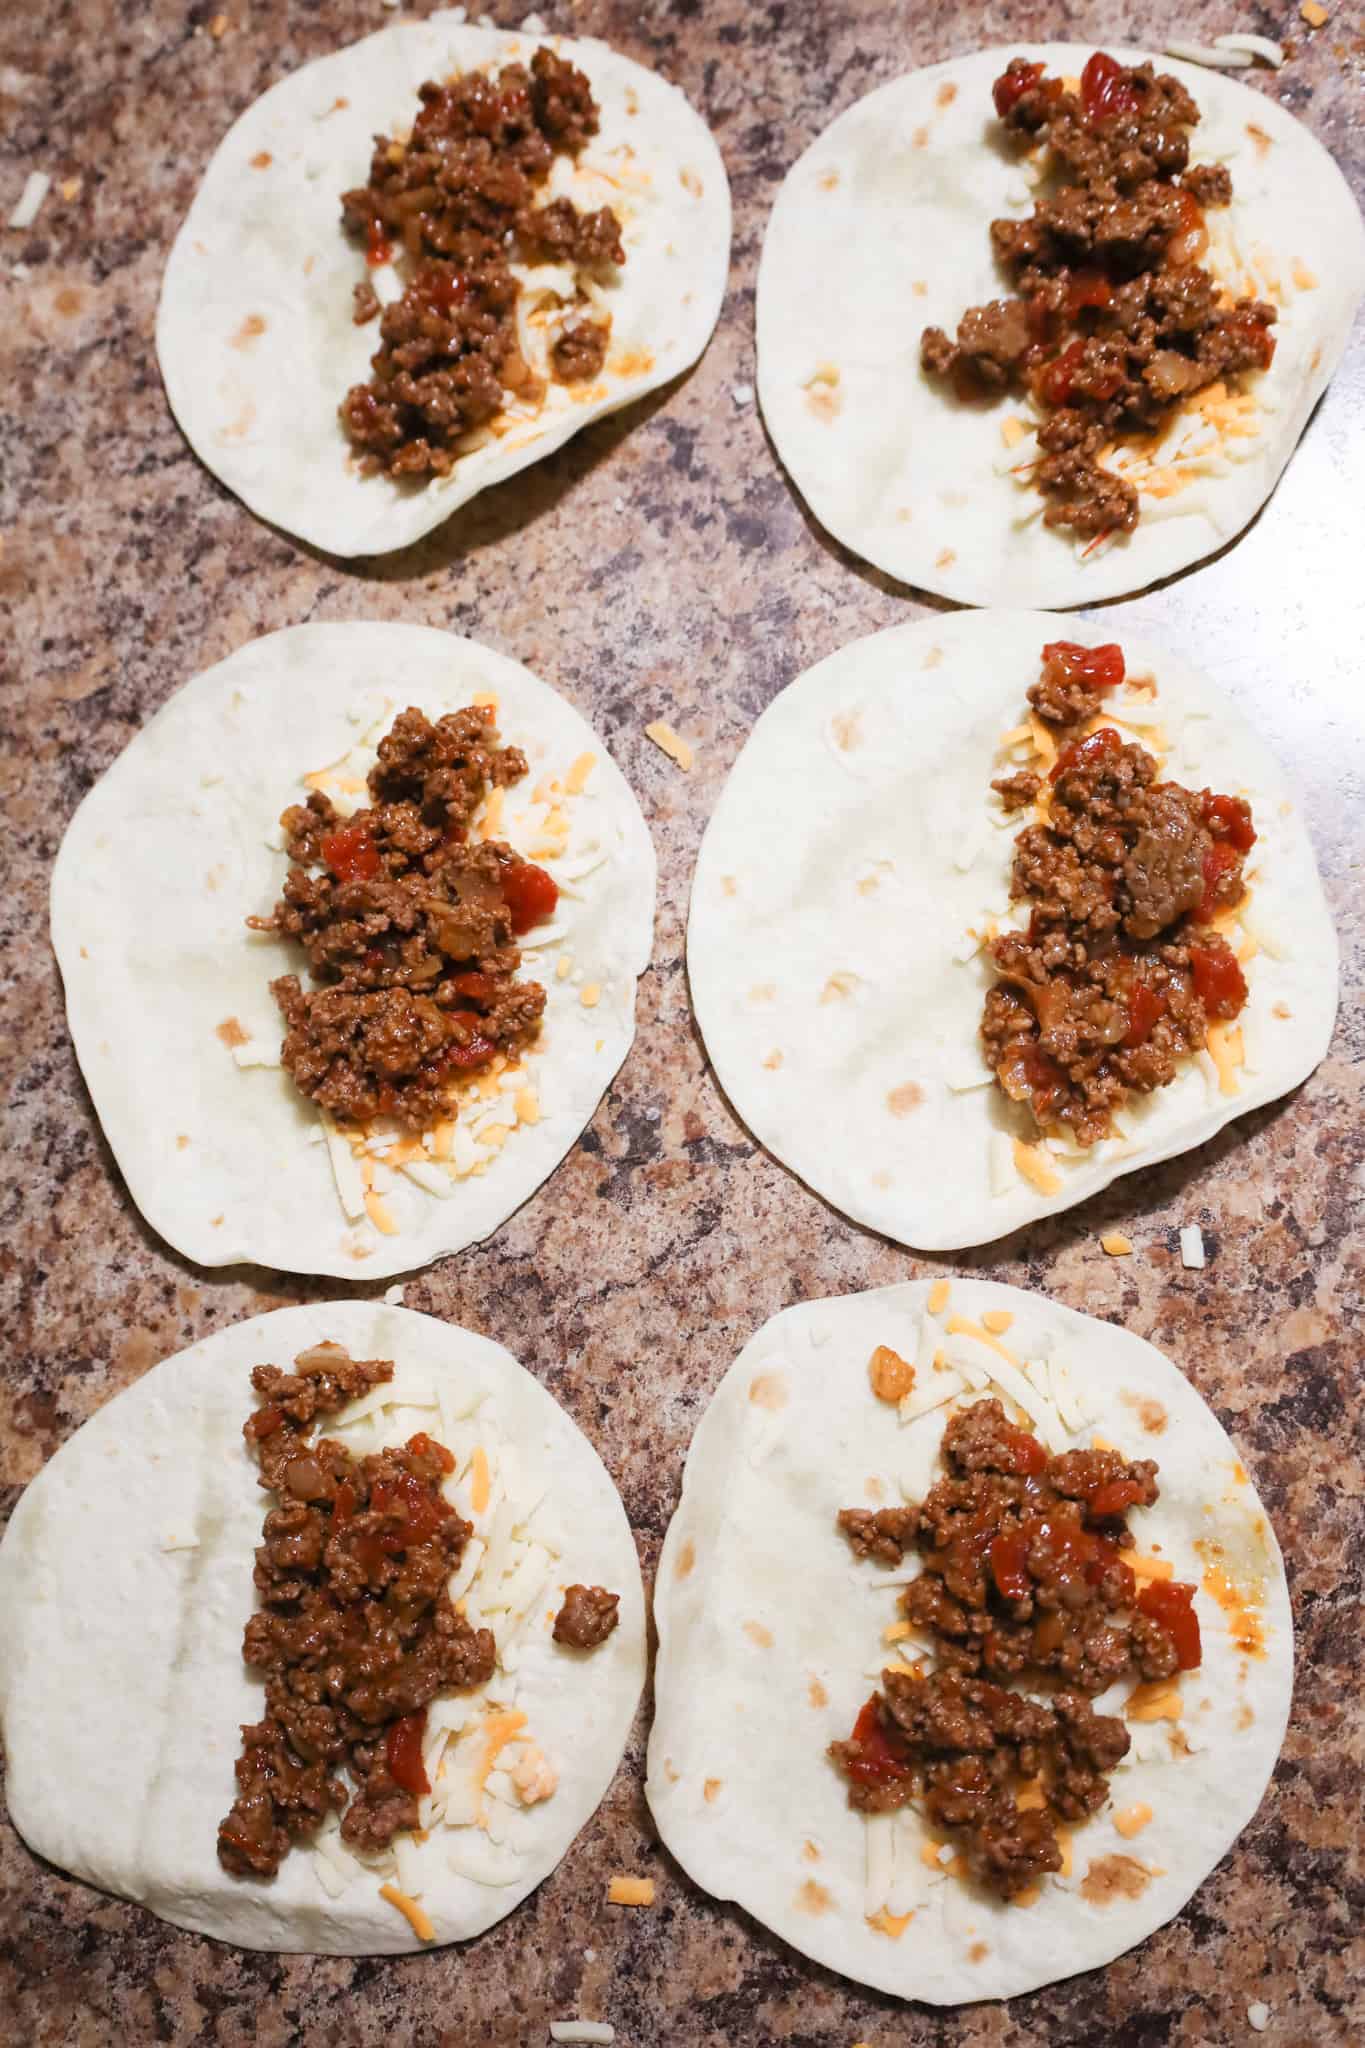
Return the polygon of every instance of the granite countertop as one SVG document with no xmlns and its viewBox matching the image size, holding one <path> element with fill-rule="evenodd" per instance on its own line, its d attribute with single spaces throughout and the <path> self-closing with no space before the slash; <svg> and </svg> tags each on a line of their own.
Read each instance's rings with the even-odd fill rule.
<svg viewBox="0 0 1365 2048">
<path fill-rule="evenodd" d="M 468 631 L 528 662 L 593 717 L 641 797 L 661 858 L 657 953 L 641 987 L 638 1044 L 578 1149 L 494 1240 L 409 1282 L 406 1302 L 500 1338 L 542 1378 L 604 1451 L 652 1571 L 697 1415 L 742 1342 L 783 1304 L 933 1272 L 936 1266 L 844 1222 L 757 1149 L 715 1088 L 689 1014 L 681 948 L 688 881 L 703 824 L 755 715 L 801 669 L 855 635 L 925 614 L 926 606 L 822 537 L 784 481 L 753 404 L 753 281 L 766 214 L 783 173 L 831 116 L 904 67 L 1032 33 L 1147 41 L 1251 27 L 1293 38 L 1291 63 L 1243 76 L 1305 119 L 1365 189 L 1365 38 L 1343 5 L 1311 36 L 1288 1 L 928 8 L 907 0 L 585 0 L 544 7 L 553 28 L 600 34 L 683 86 L 714 128 L 733 182 L 737 224 L 730 289 L 717 338 L 694 373 L 481 499 L 420 545 L 374 562 L 334 562 L 259 524 L 196 463 L 165 408 L 151 343 L 160 267 L 205 161 L 232 117 L 288 69 L 395 18 L 374 0 L 199 0 L 124 8 L 36 0 L 0 25 L 0 218 L 35 167 L 57 180 L 32 230 L 0 230 L 3 385 L 12 404 L 0 470 L 7 742 L 0 757 L 10 837 L 3 1280 L 7 1347 L 0 1384 L 0 1511 L 87 1415 L 157 1360 L 243 1315 L 342 1290 L 255 1268 L 206 1274 L 177 1259 L 141 1222 L 112 1163 L 75 1067 L 45 927 L 47 879 L 63 828 L 83 793 L 175 687 L 258 632 L 310 619 L 401 618 Z M 1248 535 L 1216 561 L 1104 617 L 1201 659 L 1245 704 L 1300 783 L 1344 944 L 1343 1016 L 1329 1056 L 1310 1083 L 1189 1155 L 959 1262 L 1125 1323 L 1170 1351 L 1242 1445 L 1286 1551 L 1300 1646 L 1294 1716 L 1273 1785 L 1255 1821 L 1175 1922 L 1111 1966 L 1009 2004 L 940 2013 L 860 1992 L 696 1890 L 656 1842 L 642 1794 L 644 1715 L 607 1800 L 563 1865 L 513 1916 L 465 1950 L 360 1962 L 243 1954 L 181 1933 L 38 1864 L 0 1821 L 0 2031 L 31 2043 L 539 2044 L 557 2016 L 610 2019 L 622 2048 L 747 2043 L 1192 2044 L 1250 2041 L 1249 2003 L 1271 2008 L 1267 2042 L 1344 2042 L 1365 2037 L 1358 1793 L 1364 1744 L 1357 1589 L 1365 1523 L 1349 1306 L 1361 1302 L 1361 992 L 1362 716 L 1355 675 L 1362 620 L 1359 527 L 1365 351 L 1358 338 L 1282 486 Z M 634 1914 L 601 1903 L 613 1870 L 651 1872 L 659 1903 Z M 697 745 L 686 777 L 642 736 L 661 715 Z M 1183 1270 L 1176 1232 L 1201 1224 L 1209 1265 Z M 1097 1235 L 1115 1225 L 1132 1237 L 1132 1258 L 1105 1258 Z"/>
</svg>

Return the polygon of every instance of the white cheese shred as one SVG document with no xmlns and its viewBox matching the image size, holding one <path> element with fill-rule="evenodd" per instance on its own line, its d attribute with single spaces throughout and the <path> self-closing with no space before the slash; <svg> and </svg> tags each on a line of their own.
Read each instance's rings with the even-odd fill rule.
<svg viewBox="0 0 1365 2048">
<path fill-rule="evenodd" d="M 46 172 L 34 171 L 29 174 L 20 197 L 9 217 L 8 224 L 11 229 L 27 229 L 33 225 L 51 187 L 52 179 Z"/>
<path fill-rule="evenodd" d="M 1206 1263 L 1205 1250 L 1201 1229 L 1197 1224 L 1181 1228 L 1180 1234 L 1180 1250 L 1182 1265 L 1188 1269 L 1203 1269 Z"/>
<path fill-rule="evenodd" d="M 1273 68 L 1279 69 L 1285 61 L 1285 52 L 1283 46 L 1272 38 L 1258 34 L 1241 32 L 1215 36 L 1214 47 L 1226 51 L 1241 52 L 1260 57 Z"/>
<path fill-rule="evenodd" d="M 1250 67 L 1252 56 L 1247 51 L 1213 47 L 1190 41 L 1176 40 L 1165 45 L 1165 54 L 1187 62 L 1214 69 L 1233 69 Z"/>
<path fill-rule="evenodd" d="M 558 2043 L 575 2044 L 603 2044 L 603 2048 L 608 2048 L 615 2039 L 615 2028 L 608 2023 L 573 2020 L 552 2022 L 549 2029 L 551 2040 Z"/>
</svg>

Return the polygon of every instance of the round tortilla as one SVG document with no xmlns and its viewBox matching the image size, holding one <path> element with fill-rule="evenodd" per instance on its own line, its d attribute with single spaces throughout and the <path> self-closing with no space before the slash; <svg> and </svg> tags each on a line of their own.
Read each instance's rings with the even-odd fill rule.
<svg viewBox="0 0 1365 2048">
<path fill-rule="evenodd" d="M 526 1713 L 528 1731 L 560 1771 L 555 1793 L 526 1811 L 504 1813 L 506 1869 L 488 1884 L 457 1873 L 445 1859 L 456 1837 L 480 1832 L 435 1824 L 416 1855 L 423 1904 L 440 1943 L 471 1938 L 503 1917 L 555 1867 L 603 1797 L 622 1755 L 646 1672 L 643 1596 L 633 1539 L 616 1489 L 592 1446 L 558 1404 L 502 1346 L 466 1330 L 380 1303 L 332 1301 L 281 1310 L 237 1324 L 164 1361 L 99 1411 L 60 1449 L 20 1498 L 0 1547 L 0 1704 L 10 1816 L 31 1849 L 81 1879 L 143 1905 L 172 1923 L 249 1948 L 343 1954 L 408 1952 L 424 1946 L 365 1869 L 331 1897 L 307 1847 L 293 1849 L 272 1881 L 232 1879 L 216 1860 L 216 1826 L 232 1804 L 240 1725 L 261 1718 L 264 1688 L 241 1662 L 242 1630 L 256 1603 L 251 1570 L 267 1499 L 241 1433 L 254 1401 L 248 1372 L 262 1361 L 288 1367 L 298 1351 L 329 1339 L 357 1356 L 394 1358 L 396 1389 L 439 1388 L 461 1410 L 481 1391 L 530 1493 L 549 1488 L 533 1527 L 552 1529 L 562 1552 L 540 1606 L 558 1608 L 561 1586 L 578 1581 L 620 1592 L 619 1627 L 589 1656 L 555 1647 L 544 1613 L 529 1626 L 514 1675 L 496 1677 L 487 1690 Z M 400 1442 L 418 1425 L 446 1434 L 429 1412 L 393 1432 Z"/>
<path fill-rule="evenodd" d="M 934 323 L 953 335 L 964 312 L 1009 290 L 992 257 L 988 228 L 993 217 L 1027 217 L 1034 197 L 992 114 L 991 85 L 1014 54 L 1045 61 L 1052 75 L 1079 75 L 1094 44 L 1015 43 L 912 72 L 869 94 L 837 118 L 795 164 L 780 190 L 766 234 L 757 289 L 758 392 L 765 420 L 784 465 L 818 519 L 840 542 L 898 580 L 967 604 L 1068 607 L 1136 591 L 1205 557 L 1242 530 L 1270 494 L 1341 357 L 1365 283 L 1365 226 L 1340 170 L 1309 130 L 1273 101 L 1215 72 L 1153 55 L 1151 61 L 1187 86 L 1203 116 L 1191 139 L 1194 158 L 1228 162 L 1235 187 L 1231 206 L 1209 209 L 1210 264 L 1222 278 L 1281 301 L 1274 364 L 1248 386 L 1260 408 L 1221 441 L 1215 475 L 1201 473 L 1169 496 L 1143 495 L 1138 529 L 1097 551 L 1041 524 L 1042 498 L 1007 473 L 1029 450 L 1005 446 L 1001 424 L 1028 411 L 1020 397 L 963 405 L 919 367 L 920 334 Z M 1145 53 L 1115 48 L 1119 61 L 1137 64 Z"/>
<path fill-rule="evenodd" d="M 1284 1736 L 1292 1683 L 1292 1621 L 1279 1546 L 1234 1447 L 1203 1401 L 1166 1356 L 1135 1336 L 1029 1292 L 956 1278 L 941 1319 L 927 1315 L 927 1281 L 787 1308 L 756 1333 L 722 1381 L 692 1439 L 680 1503 L 663 1546 L 653 1602 L 659 1641 L 646 1793 L 665 1844 L 700 1886 L 739 1905 L 811 1958 L 875 1988 L 937 2004 L 1006 1997 L 1109 1961 L 1175 1915 L 1257 1810 Z M 943 1321 L 994 1310 L 1014 1317 L 1004 1342 L 1020 1358 L 1062 1362 L 1087 1416 L 1079 1434 L 1054 1436 L 1055 1450 L 1100 1433 L 1128 1455 L 1157 1459 L 1160 1501 L 1129 1516 L 1139 1552 L 1161 1551 L 1179 1579 L 1201 1581 L 1216 1566 L 1227 1609 L 1205 1587 L 1196 1594 L 1204 1663 L 1181 1680 L 1182 1715 L 1133 1724 L 1134 1748 L 1112 1777 L 1112 1804 L 1074 1832 L 1071 1875 L 1046 1878 L 1032 1907 L 1010 1906 L 923 1862 L 923 1825 L 913 1811 L 877 1822 L 881 1884 L 868 1872 L 869 1824 L 851 1807 L 826 1745 L 846 1735 L 888 1660 L 880 1631 L 898 1617 L 896 1590 L 879 1567 L 857 1561 L 834 1523 L 839 1508 L 922 1498 L 941 1470 L 942 1406 L 906 1425 L 869 1388 L 868 1358 L 883 1343 L 910 1359 L 934 1353 Z M 1153 1818 L 1131 1839 L 1114 1828 L 1115 1813 L 1149 1805 Z M 868 1923 L 887 1903 L 913 1916 L 898 1936 Z M 1127 1682 L 1095 1702 L 1100 1711 L 1120 1712 Z M 998 1355 L 972 1343 L 988 1369 Z M 934 1371 L 917 1369 L 916 1394 Z"/>
<path fill-rule="evenodd" d="M 255 101 L 232 127 L 212 159 L 168 260 L 158 313 L 157 350 L 169 403 L 200 460 L 259 516 L 332 554 L 351 556 L 401 549 L 437 526 L 470 498 L 558 448 L 582 427 L 676 377 L 701 356 L 718 316 L 728 271 L 731 203 L 722 159 L 708 129 L 680 91 L 600 41 L 499 31 L 442 13 L 388 27 L 290 74 Z M 416 485 L 358 473 L 336 411 L 350 386 L 367 380 L 378 327 L 353 324 L 352 287 L 368 275 L 364 254 L 341 228 L 340 194 L 366 182 L 374 135 L 408 129 L 416 112 L 418 86 L 432 77 L 528 59 L 545 44 L 587 73 L 601 110 L 601 128 L 574 164 L 557 158 L 546 189 L 589 210 L 611 203 L 622 220 L 627 260 L 606 290 L 613 316 L 605 373 L 584 389 L 552 384 L 535 420 L 519 420 L 459 460 L 451 474 Z"/>
<path fill-rule="evenodd" d="M 312 623 L 257 639 L 184 686 L 141 731 L 78 808 L 53 869 L 51 921 L 75 1048 L 99 1118 L 134 1199 L 151 1224 L 182 1254 L 207 1267 L 249 1260 L 284 1270 L 370 1279 L 414 1269 L 490 1235 L 550 1175 L 588 1122 L 633 1040 L 636 981 L 651 951 L 656 869 L 650 836 L 633 794 L 593 730 L 560 694 L 521 665 L 476 642 L 415 624 Z M 317 1112 L 278 1065 L 242 1066 L 238 1060 L 276 1060 L 284 1031 L 268 983 L 306 965 L 296 945 L 246 931 L 245 917 L 272 911 L 289 866 L 276 820 L 306 793 L 301 778 L 343 758 L 370 721 L 414 703 L 433 719 L 484 694 L 497 697 L 501 738 L 526 750 L 529 775 L 506 792 L 503 835 L 520 848 L 536 844 L 519 815 L 544 776 L 563 777 L 584 753 L 596 757 L 584 792 L 568 803 L 573 828 L 565 859 L 538 855 L 564 892 L 552 922 L 526 935 L 523 975 L 548 987 L 546 1018 L 531 1061 L 539 1089 L 539 1121 L 519 1124 L 481 1172 L 446 1186 L 444 1200 L 397 1172 L 382 1197 L 398 1229 L 385 1235 L 362 1209 L 352 1219 L 343 1211 Z M 556 959 L 568 954 L 572 976 L 557 979 Z"/>
<path fill-rule="evenodd" d="M 1029 813 L 1006 820 L 989 785 L 1009 764 L 995 757 L 1000 738 L 1024 717 L 1042 646 L 1057 635 L 1057 618 L 1027 611 L 958 614 L 890 629 L 852 643 L 799 676 L 764 712 L 734 765 L 703 839 L 690 900 L 688 963 L 695 1012 L 722 1088 L 757 1137 L 817 1192 L 857 1222 L 924 1250 L 981 1244 L 1085 1199 L 1119 1176 L 1202 1144 L 1226 1123 L 1302 1082 L 1326 1052 L 1337 1006 L 1337 947 L 1306 829 L 1275 758 L 1227 697 L 1188 663 L 1126 633 L 1122 640 L 1129 676 L 1153 675 L 1158 697 L 1132 700 L 1160 718 L 1172 746 L 1166 773 L 1183 784 L 1249 794 L 1258 836 L 1248 919 L 1259 940 L 1241 1020 L 1247 1062 L 1222 1085 L 1210 1059 L 1190 1060 L 1172 1085 L 1123 1107 L 1128 1136 L 1079 1151 L 1033 1153 L 1058 1186 L 1045 1194 L 1015 1167 L 1012 1139 L 1037 1140 L 1031 1114 L 1008 1100 L 983 1065 L 978 1034 L 985 992 L 995 978 L 969 936 L 1007 913 L 1014 842 Z M 1090 626 L 1087 645 L 1112 637 Z"/>
</svg>

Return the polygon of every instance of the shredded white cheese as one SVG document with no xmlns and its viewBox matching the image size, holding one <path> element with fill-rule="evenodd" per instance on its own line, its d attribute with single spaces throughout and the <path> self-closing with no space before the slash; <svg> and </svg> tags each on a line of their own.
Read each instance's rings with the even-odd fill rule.
<svg viewBox="0 0 1365 2048">
<path fill-rule="evenodd" d="M 1201 1229 L 1197 1224 L 1181 1228 L 1180 1234 L 1180 1253 L 1183 1266 L 1189 1269 L 1203 1269 L 1206 1263 L 1205 1250 Z"/>
<path fill-rule="evenodd" d="M 1243 50 L 1223 49 L 1181 40 L 1168 42 L 1164 49 L 1166 55 L 1208 68 L 1221 69 L 1247 68 L 1252 64 L 1252 56 Z"/>
<path fill-rule="evenodd" d="M 44 172 L 34 171 L 29 174 L 21 195 L 9 217 L 8 225 L 14 229 L 26 229 L 33 225 L 50 189 L 52 181 L 50 175 Z"/>
<path fill-rule="evenodd" d="M 1217 36 L 1213 39 L 1215 47 L 1226 51 L 1242 52 L 1263 58 L 1266 63 L 1278 70 L 1286 60 L 1283 46 L 1272 38 L 1257 34 L 1239 32 Z"/>
<path fill-rule="evenodd" d="M 1262 2033 L 1268 2027 L 1271 2016 L 1271 2009 L 1264 2001 L 1255 2001 L 1247 2006 L 1247 2020 L 1252 2029 Z"/>
<path fill-rule="evenodd" d="M 552 2041 L 560 2043 L 603 2044 L 603 2048 L 608 2048 L 615 2038 L 615 2030 L 611 2024 L 576 2020 L 552 2022 L 549 2030 Z"/>
</svg>

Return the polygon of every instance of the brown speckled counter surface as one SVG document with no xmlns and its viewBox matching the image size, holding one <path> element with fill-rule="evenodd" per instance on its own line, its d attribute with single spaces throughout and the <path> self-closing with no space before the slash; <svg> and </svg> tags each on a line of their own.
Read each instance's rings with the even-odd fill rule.
<svg viewBox="0 0 1365 2048">
<path fill-rule="evenodd" d="M 71 1052 L 45 923 L 48 875 L 64 824 L 95 778 L 178 684 L 260 631 L 310 619 L 401 617 L 468 631 L 530 663 L 594 718 L 642 798 L 662 863 L 656 958 L 642 985 L 637 1046 L 580 1147 L 493 1241 L 408 1283 L 406 1302 L 500 1338 L 542 1377 L 604 1451 L 652 1570 L 696 1417 L 736 1350 L 764 1318 L 791 1300 L 915 1277 L 931 1265 L 850 1226 L 758 1151 L 715 1090 L 690 1019 L 681 954 L 686 891 L 702 826 L 751 720 L 794 673 L 853 636 L 922 614 L 925 606 L 821 537 L 781 476 L 751 399 L 753 279 L 767 209 L 786 168 L 831 116 L 904 67 L 1027 33 L 1142 42 L 1249 27 L 1293 37 L 1288 68 L 1243 76 L 1303 116 L 1365 188 L 1365 23 L 1344 6 L 1312 37 L 1285 0 L 1153 0 L 1153 5 L 943 7 L 834 0 L 593 0 L 543 9 L 553 28 L 602 34 L 683 86 L 715 128 L 734 185 L 736 232 L 731 287 L 717 338 L 694 374 L 482 499 L 421 545 L 371 564 L 330 561 L 257 523 L 192 458 L 164 404 L 150 338 L 161 265 L 204 163 L 232 117 L 289 68 L 394 18 L 373 0 L 225 0 L 226 32 L 207 32 L 217 7 L 37 0 L 0 23 L 0 218 L 34 167 L 83 182 L 74 200 L 55 187 L 31 231 L 0 230 L 1 291 L 0 372 L 11 418 L 0 457 L 6 744 L 0 756 L 11 858 L 3 906 L 7 970 L 0 1509 L 96 1406 L 163 1356 L 239 1317 L 329 1289 L 256 1268 L 205 1274 L 178 1260 L 138 1219 L 103 1144 Z M 352 1962 L 239 1953 L 181 1933 L 41 1865 L 0 1825 L 0 2039 L 38 2043 L 540 2044 L 553 2017 L 610 2019 L 622 2048 L 794 2043 L 1126 2044 L 1251 2042 L 1247 2005 L 1264 2001 L 1276 2045 L 1365 2037 L 1359 1592 L 1365 1538 L 1358 1400 L 1361 1169 L 1362 778 L 1360 493 L 1365 351 L 1357 341 L 1276 496 L 1248 536 L 1219 560 L 1103 619 L 1120 638 L 1128 620 L 1204 662 L 1251 710 L 1302 788 L 1344 944 L 1343 1015 L 1330 1056 L 1308 1085 L 1181 1160 L 1128 1178 L 1089 1205 L 969 1257 L 970 1267 L 1128 1323 L 1179 1361 L 1243 1447 L 1286 1548 L 1299 1637 L 1299 1680 L 1288 1742 L 1260 1815 L 1177 1921 L 1110 1967 L 1009 2004 L 939 2013 L 859 1992 L 695 1890 L 656 1843 L 642 1795 L 644 1715 L 606 1803 L 563 1865 L 520 1910 L 474 1945 L 413 1959 Z M 659 1904 L 634 1914 L 601 1903 L 613 1870 L 653 1873 Z M 686 778 L 641 736 L 662 715 L 698 745 Z M 1207 1270 L 1182 1269 L 1176 1231 L 1194 1221 L 1205 1231 Z M 1135 1256 L 1110 1261 L 1096 1239 L 1111 1224 L 1129 1232 Z"/>
</svg>

